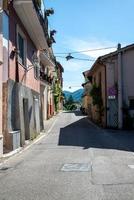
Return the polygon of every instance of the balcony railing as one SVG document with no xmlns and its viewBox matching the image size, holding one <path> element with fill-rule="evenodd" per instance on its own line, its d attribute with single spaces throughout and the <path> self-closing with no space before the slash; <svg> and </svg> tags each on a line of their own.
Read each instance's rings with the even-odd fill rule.
<svg viewBox="0 0 134 200">
<path fill-rule="evenodd" d="M 53 82 L 53 78 L 52 78 L 46 74 L 44 72 L 40 71 L 40 80 L 43 81 L 47 82 L 48 84 L 52 84 Z"/>
<path fill-rule="evenodd" d="M 48 21 L 45 8 L 46 7 L 42 6 L 43 4 L 43 0 L 32 0 L 37 13 L 41 24 L 43 28 L 45 36 L 47 42 L 49 47 L 51 46 L 50 42 L 50 38 L 48 30 Z"/>
</svg>

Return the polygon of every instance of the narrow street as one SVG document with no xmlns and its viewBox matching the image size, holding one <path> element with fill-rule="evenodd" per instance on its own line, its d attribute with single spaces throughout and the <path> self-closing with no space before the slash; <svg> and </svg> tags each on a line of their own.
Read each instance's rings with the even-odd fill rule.
<svg viewBox="0 0 134 200">
<path fill-rule="evenodd" d="M 50 133 L 27 150 L 9 159 L 5 164 L 0 166 L 0 200 L 130 200 L 134 199 L 134 135 L 132 131 L 128 133 L 124 131 L 101 130 L 88 121 L 89 120 L 78 112 L 69 113 L 65 112 L 58 115 L 55 122 L 52 126 Z"/>
</svg>

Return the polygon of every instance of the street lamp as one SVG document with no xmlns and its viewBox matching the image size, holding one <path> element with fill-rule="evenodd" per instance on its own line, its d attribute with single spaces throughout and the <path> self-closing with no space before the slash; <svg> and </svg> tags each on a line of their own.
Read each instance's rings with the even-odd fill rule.
<svg viewBox="0 0 134 200">
<path fill-rule="evenodd" d="M 74 58 L 75 57 L 71 56 L 70 52 L 66 57 L 66 59 L 67 61 Z"/>
</svg>

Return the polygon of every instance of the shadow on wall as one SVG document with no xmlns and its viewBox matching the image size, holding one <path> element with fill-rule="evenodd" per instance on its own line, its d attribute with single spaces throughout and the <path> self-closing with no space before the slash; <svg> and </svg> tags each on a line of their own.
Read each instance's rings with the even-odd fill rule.
<svg viewBox="0 0 134 200">
<path fill-rule="evenodd" d="M 11 108 L 11 126 L 12 130 L 16 130 L 20 129 L 20 123 L 19 119 L 20 121 L 19 110 L 19 106 L 16 107 L 16 105 L 19 105 L 19 99 L 18 84 L 16 83 L 10 83 L 9 86 L 10 84 L 11 98 L 10 106 Z M 10 99 L 10 96 L 9 97 Z"/>
<path fill-rule="evenodd" d="M 85 116 L 84 118 L 65 127 L 66 128 L 61 128 L 60 133 L 58 145 L 67 146 L 72 146 L 83 147 L 83 149 L 94 148 L 109 149 L 113 149 L 126 151 L 130 151 L 134 152 L 134 133 L 132 132 L 119 131 L 105 130 L 106 131 L 99 129 L 95 128 L 95 127 L 86 121 L 88 120 Z"/>
</svg>

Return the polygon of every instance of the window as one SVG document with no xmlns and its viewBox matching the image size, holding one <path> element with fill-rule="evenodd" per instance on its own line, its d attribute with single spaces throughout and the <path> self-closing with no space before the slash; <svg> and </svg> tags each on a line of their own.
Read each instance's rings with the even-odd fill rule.
<svg viewBox="0 0 134 200">
<path fill-rule="evenodd" d="M 40 79 L 40 65 L 37 63 L 35 63 L 34 66 L 34 75 L 36 79 Z"/>
<path fill-rule="evenodd" d="M 20 29 L 21 28 L 17 27 L 17 47 L 19 52 L 18 59 L 19 62 L 26 67 L 26 41 L 25 37 L 23 33 Z"/>
<path fill-rule="evenodd" d="M 24 40 L 22 36 L 18 33 L 18 44 L 19 56 L 19 60 L 24 66 L 25 62 L 24 49 Z"/>
<path fill-rule="evenodd" d="M 129 108 L 133 110 L 134 110 L 134 99 L 130 99 L 129 102 Z"/>
</svg>

